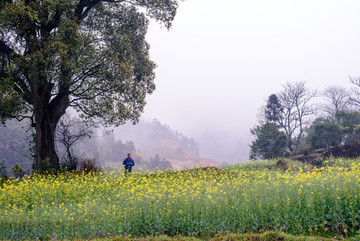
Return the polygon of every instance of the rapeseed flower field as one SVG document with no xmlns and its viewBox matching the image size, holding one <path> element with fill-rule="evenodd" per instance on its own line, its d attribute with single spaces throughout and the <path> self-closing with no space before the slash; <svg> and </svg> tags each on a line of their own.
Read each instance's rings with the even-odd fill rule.
<svg viewBox="0 0 360 241">
<path fill-rule="evenodd" d="M 56 176 L 36 176 L 21 180 L 12 179 L 0 187 L 0 239 L 32 239 L 48 237 L 59 239 L 105 237 L 112 235 L 142 236 L 167 234 L 171 236 L 175 235 L 194 236 L 214 235 L 218 233 L 262 233 L 268 231 L 279 231 L 292 234 L 348 237 L 356 235 L 360 229 L 360 160 L 328 159 L 320 169 L 303 165 L 293 166 L 286 170 L 269 170 L 260 166 L 267 165 L 266 161 L 228 167 L 222 169 L 210 168 L 182 171 L 167 171 L 135 174 L 126 177 L 120 172 L 112 172 L 95 175 L 81 175 L 63 174 Z"/>
</svg>

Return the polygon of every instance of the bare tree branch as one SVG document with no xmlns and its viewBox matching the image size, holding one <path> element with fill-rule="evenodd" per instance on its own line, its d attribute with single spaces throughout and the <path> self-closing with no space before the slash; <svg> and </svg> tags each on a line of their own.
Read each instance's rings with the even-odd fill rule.
<svg viewBox="0 0 360 241">
<path fill-rule="evenodd" d="M 322 95 L 327 100 L 327 104 L 326 104 L 322 106 L 322 110 L 326 113 L 331 116 L 334 116 L 337 112 L 342 111 L 347 111 L 351 109 L 351 100 L 349 90 L 348 92 L 345 88 L 338 86 L 330 86 L 324 91 Z"/>
<path fill-rule="evenodd" d="M 313 98 L 318 95 L 316 91 L 312 90 L 306 86 L 306 82 L 302 81 L 292 83 L 288 82 L 283 88 L 285 89 L 278 94 L 280 102 L 283 108 L 282 112 L 279 119 L 278 123 L 284 130 L 288 136 L 289 142 L 289 149 L 291 150 L 296 149 L 300 142 L 303 136 L 306 126 L 308 126 L 315 111 L 314 106 L 312 102 Z"/>
<path fill-rule="evenodd" d="M 360 77 L 356 78 L 350 78 L 350 83 L 351 83 L 356 86 L 351 89 L 352 91 L 351 95 L 350 100 L 354 106 L 360 107 Z"/>
</svg>

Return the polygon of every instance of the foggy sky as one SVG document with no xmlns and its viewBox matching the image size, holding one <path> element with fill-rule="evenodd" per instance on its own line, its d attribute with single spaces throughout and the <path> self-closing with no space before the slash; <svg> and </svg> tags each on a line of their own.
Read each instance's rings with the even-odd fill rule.
<svg viewBox="0 0 360 241">
<path fill-rule="evenodd" d="M 269 95 L 280 90 L 282 85 L 289 81 L 307 81 L 312 88 L 324 89 L 331 85 L 341 85 L 348 86 L 348 76 L 360 76 L 360 19 L 359 14 L 360 0 L 230 0 L 188 0 L 180 4 L 172 29 L 168 31 L 152 21 L 147 38 L 151 46 L 151 59 L 157 63 L 156 80 L 157 89 L 152 95 L 147 97 L 147 104 L 143 116 L 146 120 L 156 118 L 200 142 L 200 152 L 202 156 L 231 162 L 245 160 L 248 156 L 248 147 L 251 136 L 248 130 L 255 125 L 258 109 Z"/>
</svg>

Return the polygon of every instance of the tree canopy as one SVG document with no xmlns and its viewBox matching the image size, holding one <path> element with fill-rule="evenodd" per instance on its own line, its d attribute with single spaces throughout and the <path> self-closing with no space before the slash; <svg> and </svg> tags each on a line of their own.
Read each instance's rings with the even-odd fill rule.
<svg viewBox="0 0 360 241">
<path fill-rule="evenodd" d="M 321 119 L 322 118 L 315 120 L 313 124 L 311 125 L 309 129 L 306 137 L 306 141 L 312 150 L 324 148 L 328 148 L 339 145 L 342 143 L 342 137 L 341 128 L 337 122 L 333 118 Z"/>
<path fill-rule="evenodd" d="M 265 107 L 265 118 L 266 120 L 275 124 L 277 124 L 279 121 L 281 117 L 282 111 L 283 113 L 283 108 L 276 94 L 273 94 L 269 96 L 267 103 Z"/>
<path fill-rule="evenodd" d="M 36 131 L 36 167 L 39 171 L 59 168 L 59 163 L 54 144 L 54 135 L 57 124 L 68 107 L 72 107 L 81 113 L 82 118 L 91 121 L 96 120 L 106 124 L 120 125 L 129 120 L 136 122 L 145 104 L 145 96 L 154 91 L 155 63 L 149 59 L 149 44 L 144 40 L 149 22 L 148 17 L 153 18 L 169 29 L 179 3 L 175 0 L 53 0 L 5 0 L 0 3 L 0 84 L 0 118 L 2 122 L 10 118 L 24 119 L 29 118 Z"/>
<path fill-rule="evenodd" d="M 272 159 L 278 157 L 282 157 L 286 156 L 288 152 L 286 142 L 287 142 L 287 138 L 285 133 L 279 130 L 278 126 L 272 123 L 267 122 L 265 124 L 257 126 L 251 130 L 251 134 L 257 138 L 250 144 L 250 159 L 254 160 L 259 159 Z"/>
</svg>

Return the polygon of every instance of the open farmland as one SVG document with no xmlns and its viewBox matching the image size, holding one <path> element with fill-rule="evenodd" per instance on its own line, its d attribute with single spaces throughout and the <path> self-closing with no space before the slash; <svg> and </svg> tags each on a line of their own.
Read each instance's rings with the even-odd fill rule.
<svg viewBox="0 0 360 241">
<path fill-rule="evenodd" d="M 154 173 L 136 174 L 126 178 L 120 173 L 115 172 L 98 175 L 78 175 L 38 176 L 19 181 L 15 179 L 7 182 L 0 189 L 0 239 L 32 239 L 49 237 L 57 239 L 94 238 L 129 235 L 136 237 L 164 235 L 175 236 L 213 237 L 220 233 L 263 233 L 269 231 L 276 231 L 296 235 L 314 235 L 326 237 L 355 237 L 360 229 L 360 160 L 330 159 L 323 163 L 323 167 L 315 168 L 288 160 L 288 170 L 264 167 L 271 166 L 272 162 L 256 162 L 219 169 L 211 168 L 199 169 L 176 172 L 166 171 Z"/>
</svg>

